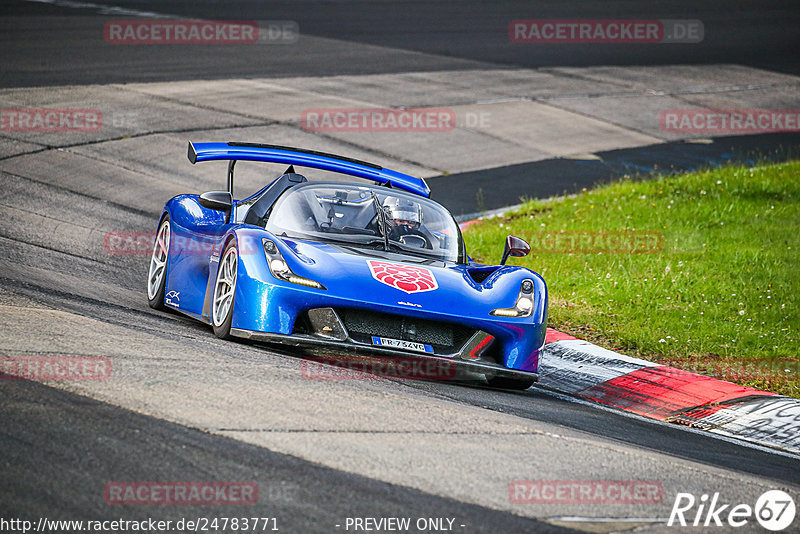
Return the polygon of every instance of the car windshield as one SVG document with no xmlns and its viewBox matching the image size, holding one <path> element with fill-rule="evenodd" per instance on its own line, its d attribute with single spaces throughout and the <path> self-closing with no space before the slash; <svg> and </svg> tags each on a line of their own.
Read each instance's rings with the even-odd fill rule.
<svg viewBox="0 0 800 534">
<path fill-rule="evenodd" d="M 451 262 L 458 261 L 461 244 L 457 225 L 448 211 L 431 200 L 395 189 L 373 186 L 331 183 L 308 183 L 291 188 L 277 201 L 265 227 L 277 235 L 348 245 L 353 247 L 392 251 Z"/>
</svg>

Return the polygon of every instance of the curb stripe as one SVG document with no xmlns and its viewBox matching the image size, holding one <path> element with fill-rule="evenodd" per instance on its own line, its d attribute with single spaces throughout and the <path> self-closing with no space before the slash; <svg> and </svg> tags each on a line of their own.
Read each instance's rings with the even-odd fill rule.
<svg viewBox="0 0 800 534">
<path fill-rule="evenodd" d="M 719 434 L 800 454 L 800 399 L 791 398 L 639 359 L 626 356 L 549 328 L 539 369 L 540 386 L 586 400 L 653 419 L 691 426 Z"/>
<path fill-rule="evenodd" d="M 637 370 L 622 376 L 591 387 L 577 394 L 585 399 L 613 406 L 645 416 L 664 420 L 693 408 L 732 400 L 755 394 L 773 395 L 765 392 L 670 367 L 649 367 Z"/>
<path fill-rule="evenodd" d="M 562 332 L 555 330 L 551 328 L 547 328 L 546 333 L 545 344 L 553 343 L 553 342 L 557 341 L 572 340 L 576 340 L 577 338 Z"/>
</svg>

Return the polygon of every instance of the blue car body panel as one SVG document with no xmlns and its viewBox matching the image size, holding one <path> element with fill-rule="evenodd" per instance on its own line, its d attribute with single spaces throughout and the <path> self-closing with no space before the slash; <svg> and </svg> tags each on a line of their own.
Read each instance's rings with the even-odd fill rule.
<svg viewBox="0 0 800 534">
<path fill-rule="evenodd" d="M 210 324 L 211 298 L 221 255 L 227 243 L 234 241 L 240 250 L 231 327 L 242 331 L 292 335 L 302 314 L 314 308 L 353 309 L 405 317 L 421 321 L 436 321 L 459 325 L 490 334 L 499 345 L 503 367 L 536 374 L 545 337 L 547 310 L 547 289 L 543 278 L 529 269 L 512 266 L 482 266 L 470 261 L 464 264 L 431 260 L 420 265 L 419 259 L 389 252 L 373 255 L 367 250 L 360 252 L 333 244 L 276 236 L 261 227 L 237 221 L 235 200 L 232 216 L 201 206 L 197 195 L 179 195 L 167 201 L 164 211 L 171 223 L 170 250 L 166 273 L 165 300 L 167 306 Z M 252 152 L 223 143 L 198 143 L 193 146 L 197 161 L 236 158 L 275 161 L 318 168 L 353 164 L 321 156 L 314 160 L 304 159 L 277 149 L 259 149 Z M 435 290 L 409 294 L 374 278 L 367 263 L 370 259 L 414 266 L 422 265 L 433 273 L 438 284 Z M 320 282 L 326 289 L 314 289 L 278 279 L 271 273 L 263 247 L 265 237 L 275 243 L 289 267 L 296 275 Z M 527 279 L 533 281 L 533 314 L 528 317 L 503 317 L 491 315 L 493 309 L 514 307 L 522 282 Z M 374 181 L 391 180 L 394 185 L 423 196 L 428 195 L 427 185 L 399 179 L 390 171 L 382 169 Z M 362 169 L 348 166 L 346 174 L 357 175 Z M 473 277 L 477 273 L 486 277 L 479 284 Z"/>
</svg>

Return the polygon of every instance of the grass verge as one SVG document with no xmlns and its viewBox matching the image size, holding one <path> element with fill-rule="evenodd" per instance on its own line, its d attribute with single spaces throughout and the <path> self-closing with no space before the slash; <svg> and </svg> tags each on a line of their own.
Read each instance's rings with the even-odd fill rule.
<svg viewBox="0 0 800 534">
<path fill-rule="evenodd" d="M 474 224 L 464 233 L 469 253 L 479 262 L 497 263 L 507 234 L 514 234 L 529 241 L 533 250 L 527 258 L 512 258 L 509 263 L 528 267 L 544 276 L 550 292 L 549 326 L 627 354 L 754 387 L 800 398 L 800 343 L 797 330 L 800 325 L 800 161 L 751 167 L 735 166 L 641 181 L 626 180 L 563 198 L 527 202 L 516 211 Z"/>
</svg>

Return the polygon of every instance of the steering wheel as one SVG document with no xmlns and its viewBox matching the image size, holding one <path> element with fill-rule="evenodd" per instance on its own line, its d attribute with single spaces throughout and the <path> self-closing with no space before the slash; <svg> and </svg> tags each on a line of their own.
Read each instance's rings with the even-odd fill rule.
<svg viewBox="0 0 800 534">
<path fill-rule="evenodd" d="M 403 244 L 407 246 L 419 248 L 433 249 L 430 242 L 424 235 L 420 234 L 406 234 L 399 237 L 399 241 Z"/>
</svg>

